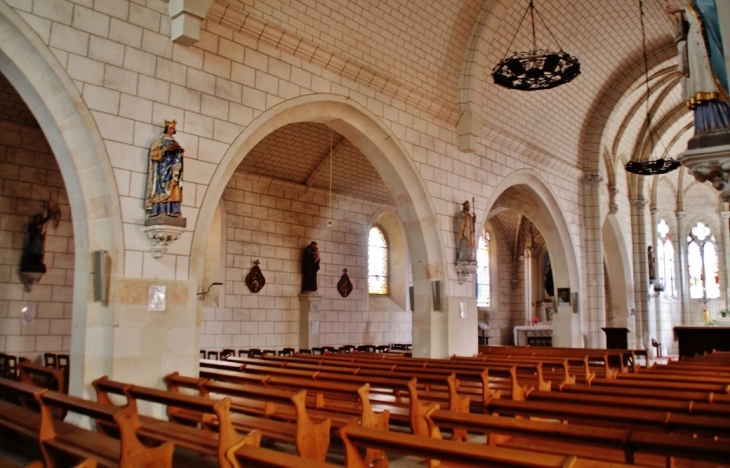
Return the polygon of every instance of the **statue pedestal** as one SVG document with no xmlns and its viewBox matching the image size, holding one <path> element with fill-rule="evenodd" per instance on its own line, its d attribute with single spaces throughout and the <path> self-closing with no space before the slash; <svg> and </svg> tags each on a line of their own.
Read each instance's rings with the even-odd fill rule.
<svg viewBox="0 0 730 468">
<path fill-rule="evenodd" d="M 161 214 L 157 216 L 145 219 L 145 226 L 144 230 L 151 244 L 150 250 L 153 258 L 159 258 L 163 257 L 167 250 L 168 245 L 177 240 L 184 231 L 186 226 L 186 218 L 181 216 L 175 217 L 169 216 L 165 214 Z"/>
<path fill-rule="evenodd" d="M 459 284 L 462 284 L 470 279 L 471 275 L 475 274 L 477 270 L 477 264 L 469 262 L 458 262 L 456 266 L 457 278 Z"/>
<path fill-rule="evenodd" d="M 717 137 L 715 141 L 726 143 L 716 146 L 700 147 L 696 147 L 689 149 L 678 156 L 677 160 L 681 162 L 699 182 L 704 182 L 709 181 L 715 189 L 721 192 L 722 199 L 726 202 L 730 202 L 730 142 L 727 141 L 730 136 L 730 132 L 723 132 L 728 138 L 724 139 Z"/>
<path fill-rule="evenodd" d="M 304 349 L 309 349 L 320 346 L 320 336 L 319 332 L 321 295 L 315 292 L 306 292 L 299 295 L 300 307 L 299 332 L 299 348 Z"/>
</svg>

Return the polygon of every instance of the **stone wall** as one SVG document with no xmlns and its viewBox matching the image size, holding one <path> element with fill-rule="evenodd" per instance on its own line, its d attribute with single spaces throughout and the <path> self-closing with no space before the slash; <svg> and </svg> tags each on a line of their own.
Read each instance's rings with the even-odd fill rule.
<svg viewBox="0 0 730 468">
<path fill-rule="evenodd" d="M 375 308 L 367 293 L 367 234 L 378 214 L 394 208 L 342 196 L 334 196 L 332 209 L 333 229 L 326 229 L 329 213 L 326 192 L 301 185 L 240 173 L 232 178 L 223 195 L 225 214 L 221 217 L 224 226 L 225 292 L 217 304 L 203 303 L 201 328 L 201 347 L 207 349 L 234 348 L 250 348 L 279 349 L 283 347 L 299 347 L 299 294 L 301 290 L 301 260 L 303 249 L 312 241 L 318 242 L 321 258 L 317 293 L 322 296 L 321 311 L 323 318 L 319 325 L 320 345 L 411 343 L 411 313 L 389 300 L 380 298 Z M 252 293 L 243 282 L 256 259 L 266 279 L 266 286 L 257 294 Z M 355 290 L 346 298 L 341 298 L 335 287 L 345 267 Z M 401 276 L 408 277 L 407 271 L 400 271 Z"/>
<path fill-rule="evenodd" d="M 6 122 L 0 122 L 0 331 L 0 351 L 34 359 L 44 352 L 68 352 L 70 347 L 74 262 L 74 243 L 72 222 L 65 188 L 57 163 L 42 132 L 35 127 Z M 55 230 L 51 222 L 46 223 L 45 253 L 44 262 L 48 270 L 37 285 L 28 292 L 19 275 L 21 258 L 26 241 L 28 224 L 36 213 L 45 214 L 48 201 L 53 193 L 60 203 L 62 216 L 60 223 Z"/>
</svg>

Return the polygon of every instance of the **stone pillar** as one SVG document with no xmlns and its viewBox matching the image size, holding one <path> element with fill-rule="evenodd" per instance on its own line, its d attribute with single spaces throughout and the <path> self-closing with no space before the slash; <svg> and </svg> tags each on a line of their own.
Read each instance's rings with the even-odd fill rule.
<svg viewBox="0 0 730 468">
<path fill-rule="evenodd" d="M 523 263 L 525 283 L 524 290 L 525 316 L 525 324 L 529 323 L 535 312 L 533 293 L 533 286 L 534 282 L 533 273 L 534 268 L 531 248 L 524 249 L 523 258 Z"/>
<path fill-rule="evenodd" d="M 646 233 L 646 222 L 645 209 L 647 205 L 647 199 L 640 197 L 630 197 L 634 272 L 634 280 L 636 316 L 636 349 L 645 349 L 647 344 L 645 342 L 650 332 L 650 321 L 648 304 L 649 284 L 646 255 L 647 250 Z"/>
<path fill-rule="evenodd" d="M 679 285 L 678 289 L 682 306 L 682 325 L 690 325 L 690 309 L 688 285 L 688 274 L 687 253 L 686 242 L 684 242 L 688 233 L 684 211 L 676 211 L 677 225 L 677 230 L 679 266 L 679 275 L 676 276 Z"/>
<path fill-rule="evenodd" d="M 722 221 L 721 226 L 722 239 L 723 253 L 722 260 L 724 264 L 724 270 L 726 274 L 720 275 L 721 281 L 721 290 L 725 291 L 725 307 L 727 307 L 730 296 L 730 289 L 727 274 L 730 270 L 730 211 L 723 211 L 721 214 Z"/>
<path fill-rule="evenodd" d="M 320 316 L 321 295 L 314 292 L 307 292 L 299 295 L 300 310 L 299 331 L 299 347 L 303 349 L 309 349 L 320 346 L 320 339 L 319 328 L 321 319 Z"/>
<path fill-rule="evenodd" d="M 588 342 L 584 344 L 590 347 L 603 348 L 605 344 L 605 335 L 600 329 L 606 326 L 604 262 L 604 250 L 601 221 L 600 202 L 600 186 L 603 181 L 603 177 L 596 173 L 585 175 L 584 182 L 584 213 L 586 240 L 586 292 L 587 296 L 583 302 L 586 306 L 583 319 L 587 328 Z"/>
</svg>

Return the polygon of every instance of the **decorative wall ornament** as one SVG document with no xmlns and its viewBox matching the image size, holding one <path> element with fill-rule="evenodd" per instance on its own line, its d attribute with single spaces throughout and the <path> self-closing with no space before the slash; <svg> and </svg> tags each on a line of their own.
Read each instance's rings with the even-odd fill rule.
<svg viewBox="0 0 730 468">
<path fill-rule="evenodd" d="M 349 269 L 345 268 L 341 277 L 337 284 L 337 289 L 339 293 L 342 297 L 348 297 L 353 290 L 353 286 L 349 278 L 348 274 L 348 270 Z"/>
<path fill-rule="evenodd" d="M 261 270 L 259 266 L 260 262 L 259 260 L 254 260 L 254 265 L 249 272 L 245 278 L 245 283 L 249 289 L 254 294 L 259 292 L 265 285 L 266 281 Z"/>
</svg>

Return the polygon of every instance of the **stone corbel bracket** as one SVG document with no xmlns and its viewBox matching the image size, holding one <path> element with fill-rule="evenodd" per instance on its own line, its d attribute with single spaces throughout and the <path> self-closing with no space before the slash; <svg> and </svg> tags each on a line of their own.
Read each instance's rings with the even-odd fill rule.
<svg viewBox="0 0 730 468">
<path fill-rule="evenodd" d="M 173 42 L 186 46 L 190 46 L 199 41 L 200 37 L 200 29 L 201 23 L 205 18 L 214 0 L 169 0 L 169 12 L 171 19 L 171 38 Z"/>
<path fill-rule="evenodd" d="M 36 271 L 30 272 L 32 271 L 21 271 L 20 274 L 21 280 L 24 285 L 27 292 L 31 292 L 34 285 L 40 282 L 40 281 L 44 275 L 44 272 Z"/>
<path fill-rule="evenodd" d="M 185 230 L 184 227 L 161 225 L 154 225 L 144 228 L 144 230 L 151 244 L 150 252 L 151 252 L 153 258 L 162 258 L 167 251 L 168 245 L 177 240 Z"/>
<path fill-rule="evenodd" d="M 456 267 L 457 277 L 458 284 L 462 284 L 470 279 L 471 275 L 475 274 L 477 270 L 477 265 L 474 263 L 465 263 L 459 264 L 457 263 Z"/>
</svg>

